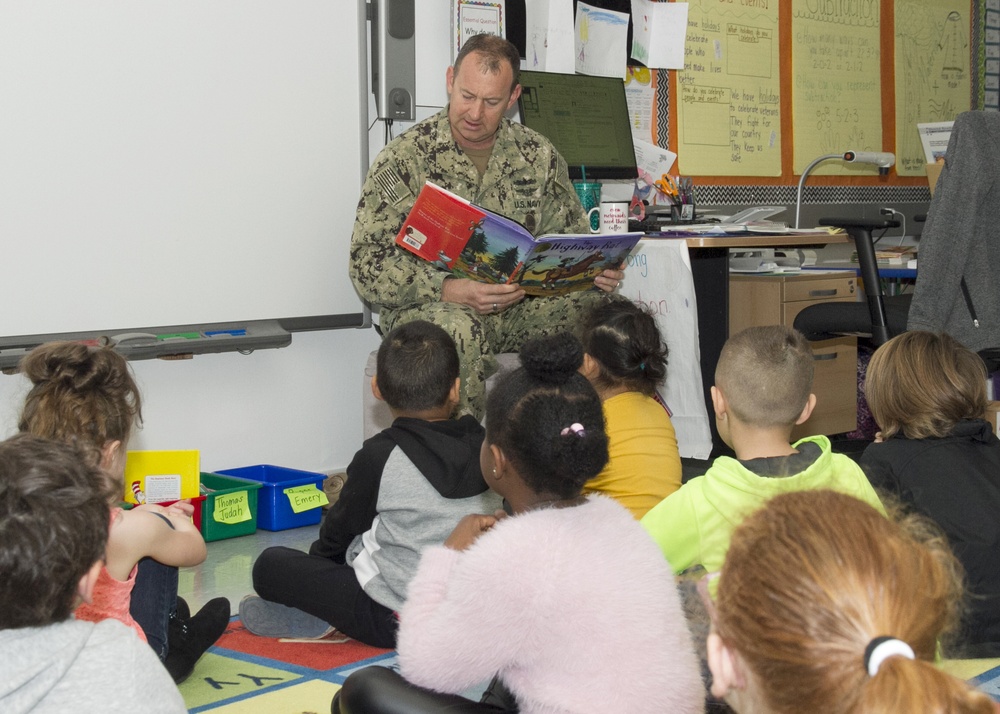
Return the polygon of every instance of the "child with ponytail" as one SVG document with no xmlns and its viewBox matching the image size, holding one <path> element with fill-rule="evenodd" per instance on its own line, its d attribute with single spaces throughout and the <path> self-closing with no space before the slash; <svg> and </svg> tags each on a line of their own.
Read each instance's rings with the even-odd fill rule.
<svg viewBox="0 0 1000 714">
<path fill-rule="evenodd" d="M 735 529 L 719 581 L 707 654 L 713 676 L 712 691 L 738 712 L 853 714 L 857 712 L 893 714 L 932 713 L 996 714 L 1000 709 L 988 696 L 940 670 L 934 663 L 940 639 L 954 624 L 961 599 L 960 569 L 943 536 L 927 521 L 915 515 L 895 522 L 854 497 L 827 490 L 814 490 L 777 495 Z"/>
</svg>

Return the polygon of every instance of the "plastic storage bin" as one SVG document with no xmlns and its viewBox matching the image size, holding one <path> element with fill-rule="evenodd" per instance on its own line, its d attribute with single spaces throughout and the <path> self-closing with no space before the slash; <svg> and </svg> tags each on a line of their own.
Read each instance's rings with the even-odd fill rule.
<svg viewBox="0 0 1000 714">
<path fill-rule="evenodd" d="M 193 523 L 198 530 L 202 532 L 202 518 L 203 504 L 205 500 L 205 496 L 196 496 L 198 497 L 191 498 L 190 501 L 194 509 L 192 515 L 192 519 Z M 164 502 L 158 505 L 166 507 L 176 502 L 177 501 L 171 501 L 167 502 Z"/>
<path fill-rule="evenodd" d="M 322 507 L 327 501 L 321 485 L 326 478 L 324 474 L 269 465 L 256 465 L 217 471 L 220 475 L 235 476 L 260 482 L 262 486 L 258 503 L 258 527 L 265 530 L 276 531 L 318 524 L 322 517 Z M 301 505 L 298 513 L 292 506 L 293 497 Z M 293 493 L 287 493 L 292 489 L 298 489 Z M 310 487 L 315 487 L 315 495 Z"/>
<path fill-rule="evenodd" d="M 201 483 L 205 490 L 200 530 L 206 542 L 252 534 L 256 532 L 258 525 L 258 497 L 262 484 L 254 480 L 214 473 L 201 473 Z M 250 519 L 242 517 L 248 514 Z"/>
</svg>

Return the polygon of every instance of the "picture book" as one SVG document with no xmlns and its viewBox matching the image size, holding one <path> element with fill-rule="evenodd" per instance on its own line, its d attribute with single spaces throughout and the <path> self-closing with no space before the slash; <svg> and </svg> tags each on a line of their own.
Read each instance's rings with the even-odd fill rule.
<svg viewBox="0 0 1000 714">
<path fill-rule="evenodd" d="M 605 269 L 620 266 L 641 237 L 641 233 L 595 234 L 553 234 L 534 237 L 524 226 L 509 218 L 480 207 L 428 181 L 421 191 L 396 238 L 397 244 L 458 277 L 499 284 L 519 283 L 528 295 L 559 295 L 592 287 L 594 278 Z"/>
</svg>

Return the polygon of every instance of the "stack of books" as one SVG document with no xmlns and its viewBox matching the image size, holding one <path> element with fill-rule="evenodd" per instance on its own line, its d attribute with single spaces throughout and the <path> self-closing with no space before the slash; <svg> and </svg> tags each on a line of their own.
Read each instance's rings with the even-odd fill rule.
<svg viewBox="0 0 1000 714">
<path fill-rule="evenodd" d="M 876 256 L 877 264 L 881 266 L 906 266 L 912 260 L 916 260 L 917 256 L 917 247 L 912 245 L 904 245 L 900 246 L 889 246 L 881 248 L 877 248 L 875 252 Z M 851 260 L 854 264 L 858 262 L 857 251 L 852 253 Z"/>
</svg>

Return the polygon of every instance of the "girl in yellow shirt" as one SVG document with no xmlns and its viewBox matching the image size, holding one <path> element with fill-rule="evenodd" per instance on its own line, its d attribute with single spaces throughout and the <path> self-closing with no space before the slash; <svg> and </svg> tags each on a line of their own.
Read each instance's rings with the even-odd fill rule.
<svg viewBox="0 0 1000 714">
<path fill-rule="evenodd" d="M 583 327 L 584 362 L 581 370 L 601 397 L 609 443 L 609 462 L 603 471 L 585 485 L 584 492 L 600 492 L 619 501 L 638 519 L 681 485 L 681 466 L 676 437 L 667 408 L 655 390 L 666 379 L 667 349 L 652 315 L 631 302 L 622 300 L 599 304 L 586 317 Z"/>
</svg>

